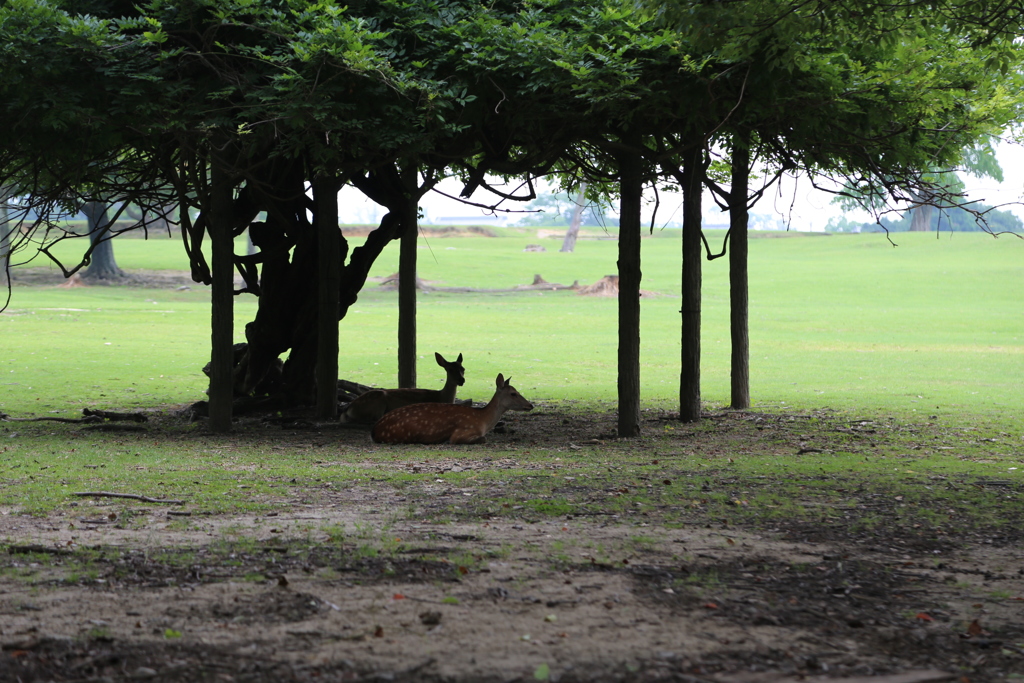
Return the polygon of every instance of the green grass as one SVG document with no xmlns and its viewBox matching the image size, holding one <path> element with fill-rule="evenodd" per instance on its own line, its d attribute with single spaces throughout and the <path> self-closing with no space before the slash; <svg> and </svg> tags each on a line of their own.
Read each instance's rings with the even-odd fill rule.
<svg viewBox="0 0 1024 683">
<path fill-rule="evenodd" d="M 118 237 L 114 242 L 115 259 L 120 267 L 130 270 L 135 269 L 162 270 L 189 270 L 189 263 L 179 236 L 170 237 L 165 233 L 152 233 L 148 239 L 131 236 Z M 67 267 L 75 266 L 88 247 L 88 241 L 83 237 L 62 240 L 50 250 Z M 43 267 L 59 272 L 59 268 L 45 255 L 21 251 L 16 254 L 11 261 L 22 264 L 18 267 L 36 268 Z M 240 240 L 237 244 L 244 253 L 244 243 Z"/>
<path fill-rule="evenodd" d="M 1018 295 L 1024 280 L 1021 239 L 974 234 L 897 236 L 898 248 L 879 235 L 792 236 L 775 240 L 769 232 L 750 244 L 751 387 L 755 407 L 806 409 L 823 405 L 851 410 L 866 406 L 902 414 L 953 415 L 963 412 L 994 415 L 1015 409 L 1024 399 L 1024 321 Z M 201 399 L 206 380 L 199 371 L 208 359 L 209 294 L 199 284 L 189 291 L 90 288 L 16 287 L 9 307 L 0 318 L 5 350 L 0 356 L 0 409 L 12 413 L 77 409 L 80 405 L 133 406 L 181 403 Z M 467 382 L 460 395 L 484 400 L 492 391 L 494 375 L 503 371 L 530 399 L 608 405 L 616 397 L 616 300 L 580 297 L 570 292 L 465 294 L 421 293 L 418 310 L 421 386 L 439 385 L 443 378 L 429 360 L 431 351 L 466 354 Z M 574 254 L 560 254 L 558 239 L 541 240 L 527 231 L 506 230 L 500 238 L 464 237 L 423 239 L 420 252 L 420 276 L 439 285 L 493 289 L 529 283 L 537 273 L 550 282 L 590 284 L 615 271 L 616 245 L 613 241 L 581 240 Z M 673 406 L 678 389 L 680 247 L 678 232 L 663 231 L 644 241 L 642 288 L 657 294 L 642 301 L 641 397 L 648 406 Z M 379 291 L 371 282 L 341 325 L 341 376 L 370 385 L 392 386 L 396 375 L 396 294 Z M 712 407 L 729 401 L 728 277 L 726 259 L 704 263 L 702 393 Z M 118 239 L 117 258 L 122 268 L 184 268 L 179 241 Z M 255 316 L 253 297 L 236 298 L 236 340 L 243 341 L 244 324 Z M 387 275 L 397 270 L 397 245 L 386 249 L 371 275 Z M 548 252 L 522 252 L 527 242 L 546 244 Z"/>
<path fill-rule="evenodd" d="M 647 427 L 643 450 L 619 441 L 576 450 L 523 447 L 488 457 L 515 457 L 514 469 L 411 473 L 403 464 L 423 456 L 422 449 L 339 449 L 327 438 L 310 436 L 300 447 L 280 447 L 274 435 L 241 433 L 226 437 L 209 437 L 198 424 L 164 433 L 101 434 L 48 423 L 0 423 L 0 508 L 34 514 L 76 506 L 76 518 L 120 511 L 120 523 L 131 526 L 133 503 L 76 499 L 70 493 L 91 490 L 131 491 L 187 498 L 190 510 L 263 513 L 295 499 L 312 502 L 347 487 L 391 487 L 409 499 L 394 515 L 427 514 L 435 520 L 482 516 L 535 519 L 599 513 L 613 519 L 688 524 L 701 519 L 767 527 L 796 519 L 868 532 L 896 523 L 920 530 L 994 528 L 1019 520 L 1022 437 L 1018 408 L 1024 399 L 1024 318 L 1021 314 L 1021 239 L 961 235 L 897 235 L 898 249 L 877 235 L 759 237 L 751 241 L 752 392 L 756 409 L 776 416 L 765 428 L 707 420 L 695 426 L 666 423 Z M 0 410 L 14 416 L 75 415 L 85 406 L 118 409 L 161 407 L 201 400 L 206 382 L 200 370 L 208 359 L 209 293 L 199 284 L 186 291 L 100 287 L 66 289 L 16 285 L 11 304 L 0 316 Z M 429 353 L 464 353 L 468 381 L 459 396 L 487 399 L 496 373 L 504 372 L 528 398 L 571 415 L 615 409 L 616 301 L 561 292 L 462 294 L 431 292 L 419 296 L 420 384 L 437 387 L 444 378 Z M 430 238 L 420 253 L 420 276 L 439 285 L 501 289 L 531 282 L 535 273 L 552 282 L 589 284 L 615 270 L 616 246 L 612 241 L 581 240 L 574 254 L 558 254 L 559 240 L 543 240 L 548 252 L 522 252 L 525 244 L 542 242 L 532 233 L 508 230 L 499 237 Z M 662 232 L 644 241 L 643 288 L 658 295 L 642 300 L 642 406 L 672 409 L 677 391 L 679 334 L 679 233 Z M 396 295 L 369 285 L 342 324 L 341 376 L 368 384 L 394 384 Z M 729 402 L 728 276 L 724 259 L 704 264 L 703 395 L 712 412 Z M 122 268 L 181 268 L 178 241 L 118 240 L 117 257 Z M 489 492 L 446 503 L 431 492 L 435 481 Z M 236 339 L 255 312 L 254 300 L 236 299 Z M 360 553 L 393 552 L 395 542 L 375 537 L 359 541 Z M 372 275 L 386 275 L 397 270 L 397 247 L 388 247 Z M 463 451 L 435 447 L 429 457 L 468 457 Z M 820 450 L 798 454 L 795 444 L 804 441 Z M 187 528 L 201 518 L 175 521 Z M 872 500 L 892 502 L 877 510 Z"/>
</svg>

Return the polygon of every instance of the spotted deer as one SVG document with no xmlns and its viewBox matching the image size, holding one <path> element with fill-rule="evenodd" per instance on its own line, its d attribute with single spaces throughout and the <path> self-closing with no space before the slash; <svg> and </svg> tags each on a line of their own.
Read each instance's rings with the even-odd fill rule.
<svg viewBox="0 0 1024 683">
<path fill-rule="evenodd" d="M 434 353 L 438 365 L 445 369 L 447 375 L 444 386 L 439 390 L 433 390 L 416 388 L 394 389 L 374 389 L 362 394 L 352 401 L 339 416 L 340 423 L 354 423 L 373 424 L 386 414 L 401 407 L 419 403 L 450 404 L 454 402 L 458 386 L 465 385 L 464 368 L 462 364 L 463 357 L 461 352 L 455 362 L 446 361 L 439 353 Z"/>
<path fill-rule="evenodd" d="M 373 442 L 390 444 L 403 443 L 434 444 L 447 442 L 453 444 L 476 444 L 485 442 L 485 436 L 497 423 L 507 410 L 529 411 L 534 405 L 524 397 L 499 373 L 496 379 L 497 390 L 487 405 L 482 408 L 460 405 L 426 404 L 409 405 L 386 414 L 372 429 Z"/>
</svg>

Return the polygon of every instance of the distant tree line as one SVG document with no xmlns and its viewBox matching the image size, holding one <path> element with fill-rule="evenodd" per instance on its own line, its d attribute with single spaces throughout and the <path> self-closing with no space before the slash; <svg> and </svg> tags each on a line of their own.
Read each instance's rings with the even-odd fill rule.
<svg viewBox="0 0 1024 683">
<path fill-rule="evenodd" d="M 1024 221 L 1019 217 L 1010 211 L 997 209 L 983 203 L 970 204 L 970 210 L 960 206 L 940 205 L 930 215 L 929 231 L 1009 233 L 1024 233 Z M 876 222 L 852 221 L 844 216 L 831 218 L 826 227 L 826 231 L 835 232 L 910 232 L 914 223 L 913 210 L 901 213 L 898 218 L 883 216 Z"/>
</svg>

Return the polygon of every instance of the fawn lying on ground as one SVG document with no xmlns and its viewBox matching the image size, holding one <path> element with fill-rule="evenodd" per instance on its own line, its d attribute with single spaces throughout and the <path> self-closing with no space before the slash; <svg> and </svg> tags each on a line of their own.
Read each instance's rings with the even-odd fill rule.
<svg viewBox="0 0 1024 683">
<path fill-rule="evenodd" d="M 446 382 L 441 390 L 432 390 L 415 388 L 397 389 L 373 389 L 359 396 L 348 405 L 339 416 L 340 423 L 358 423 L 373 424 L 386 414 L 400 407 L 422 403 L 450 404 L 454 402 L 458 386 L 465 384 L 462 353 L 454 362 L 446 361 L 439 353 L 435 353 L 436 362 L 447 372 Z"/>
<path fill-rule="evenodd" d="M 419 404 L 406 406 L 385 415 L 372 429 L 373 442 L 384 443 L 409 443 L 432 444 L 447 442 L 454 444 L 470 444 L 483 443 L 486 435 L 495 425 L 507 410 L 531 410 L 534 406 L 524 397 L 499 373 L 496 379 L 497 390 L 488 404 L 482 408 L 458 405 L 438 404 Z"/>
</svg>

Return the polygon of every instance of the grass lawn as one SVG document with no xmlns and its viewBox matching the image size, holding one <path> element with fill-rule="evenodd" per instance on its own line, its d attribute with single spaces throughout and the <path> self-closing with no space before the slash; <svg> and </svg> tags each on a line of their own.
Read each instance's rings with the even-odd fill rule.
<svg viewBox="0 0 1024 683">
<path fill-rule="evenodd" d="M 1024 284 L 1020 239 L 973 234 L 895 236 L 896 248 L 880 235 L 806 235 L 763 233 L 750 240 L 751 386 L 755 407 L 875 409 L 897 413 L 999 415 L 1024 402 L 1024 314 L 1018 294 Z M 9 412 L 74 409 L 80 404 L 127 406 L 181 403 L 201 399 L 205 379 L 198 371 L 208 360 L 208 294 L 198 285 L 188 291 L 93 288 L 15 287 L 9 307 L 0 318 L 6 349 L 0 360 L 6 394 L 0 407 Z M 433 351 L 466 354 L 466 397 L 487 398 L 497 371 L 512 375 L 524 392 L 543 400 L 606 403 L 615 399 L 616 301 L 566 292 L 479 294 L 432 292 L 419 296 L 419 346 L 426 361 Z M 509 229 L 499 237 L 425 238 L 420 251 L 420 276 L 438 287 L 508 288 L 529 283 L 537 273 L 550 282 L 590 284 L 615 271 L 616 243 L 609 240 L 581 240 L 574 254 L 558 253 L 558 239 L 539 240 L 532 232 Z M 678 391 L 679 232 L 662 231 L 643 241 L 643 288 L 653 295 L 642 300 L 642 401 L 670 407 Z M 369 284 L 341 326 L 341 376 L 367 384 L 389 387 L 396 376 L 396 295 Z M 711 407 L 729 403 L 728 273 L 725 258 L 704 264 L 702 394 Z M 125 269 L 171 270 L 185 268 L 179 242 L 165 239 L 117 241 L 117 262 Z M 254 317 L 254 298 L 236 298 L 236 340 L 244 340 L 243 325 Z M 384 276 L 398 270 L 396 245 L 384 252 L 371 275 Z M 421 385 L 430 386 L 443 380 L 429 361 L 420 370 Z M 547 252 L 522 252 L 527 243 L 545 243 Z M 64 242 L 70 255 L 77 242 Z"/>
<path fill-rule="evenodd" d="M 751 240 L 751 326 L 753 411 L 813 415 L 824 409 L 856 419 L 934 427 L 937 441 L 980 430 L 1000 445 L 972 442 L 965 457 L 944 460 L 942 451 L 934 451 L 925 469 L 988 476 L 994 468 L 1018 480 L 1022 438 L 1019 407 L 1024 400 L 1024 318 L 1016 294 L 1024 280 L 1019 239 L 970 234 L 948 236 L 898 235 L 896 248 L 881 235 L 805 235 L 765 233 Z M 3 389 L 0 410 L 14 416 L 77 416 L 83 407 L 119 410 L 183 405 L 203 398 L 206 381 L 200 370 L 208 358 L 209 291 L 198 285 L 190 289 L 14 287 L 12 303 L 0 318 L 5 347 L 0 366 Z M 430 353 L 464 354 L 467 380 L 458 395 L 484 402 L 492 393 L 495 374 L 501 372 L 542 409 L 580 416 L 615 411 L 616 300 L 568 292 L 430 293 L 419 296 L 420 384 L 433 388 L 444 380 Z M 421 277 L 439 287 L 510 288 L 541 275 L 550 282 L 590 284 L 614 270 L 615 242 L 598 239 L 580 240 L 575 254 L 559 254 L 557 239 L 540 240 L 531 232 L 507 230 L 499 237 L 428 238 L 421 251 Z M 645 240 L 642 327 L 642 408 L 654 411 L 673 410 L 678 380 L 679 233 L 660 232 Z M 369 284 L 341 326 L 340 376 L 370 385 L 390 386 L 395 375 L 396 295 Z M 711 413 L 729 404 L 727 275 L 723 259 L 704 268 L 703 396 Z M 309 469 L 307 452 L 287 460 L 272 450 L 242 450 L 231 467 L 209 469 L 202 480 L 210 502 L 247 505 L 248 498 L 229 495 L 238 468 L 278 478 Z M 105 472 L 88 471 L 82 484 L 117 473 L 129 488 L 137 475 L 127 464 L 141 457 L 167 466 L 203 456 L 209 446 L 190 441 L 172 455 L 161 440 L 124 449 L 99 436 L 88 448 L 113 459 Z M 179 244 L 168 240 L 118 240 L 117 253 L 122 268 L 158 270 L 180 268 Z M 893 468 L 879 461 L 846 460 L 835 455 L 801 457 L 811 468 L 889 478 Z M 728 466 L 753 481 L 794 467 L 772 449 Z M 41 510 L 58 503 L 63 492 L 27 481 L 6 495 L 29 492 Z M 236 305 L 236 340 L 243 340 L 243 325 L 255 315 L 254 299 L 240 296 Z M 396 270 L 397 248 L 390 248 L 372 273 L 382 277 Z M 38 449 L 55 451 L 65 440 L 60 429 L 47 438 L 42 430 Z M 921 443 L 893 426 L 894 452 Z M 672 439 L 672 423 L 644 430 L 650 439 Z M 524 245 L 539 242 L 549 247 L 546 252 L 523 252 Z M 738 442 L 728 447 L 751 453 L 751 445 Z M 555 454 L 531 455 L 543 461 Z M 163 477 L 162 465 L 151 476 Z"/>
</svg>

